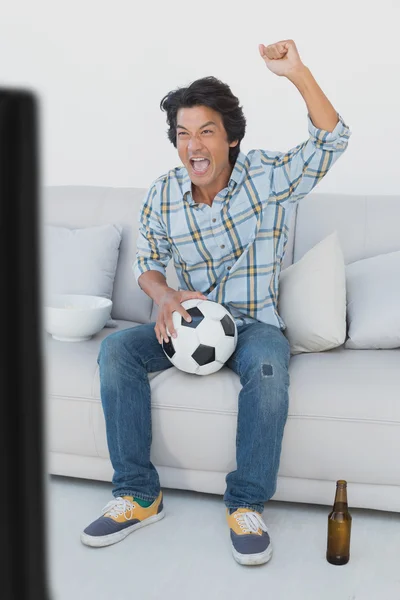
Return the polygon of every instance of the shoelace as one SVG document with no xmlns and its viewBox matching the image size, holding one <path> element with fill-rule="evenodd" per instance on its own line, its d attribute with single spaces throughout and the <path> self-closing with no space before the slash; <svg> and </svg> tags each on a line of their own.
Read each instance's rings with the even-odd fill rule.
<svg viewBox="0 0 400 600">
<path fill-rule="evenodd" d="M 260 515 L 256 512 L 245 512 L 243 513 L 237 513 L 234 515 L 237 522 L 244 533 L 257 533 L 259 528 L 266 533 L 268 531 L 266 526 Z"/>
<path fill-rule="evenodd" d="M 132 519 L 133 512 L 135 505 L 130 501 L 121 497 L 117 497 L 109 502 L 102 510 L 103 515 L 107 513 L 112 517 L 117 517 L 123 514 L 126 520 Z"/>
</svg>

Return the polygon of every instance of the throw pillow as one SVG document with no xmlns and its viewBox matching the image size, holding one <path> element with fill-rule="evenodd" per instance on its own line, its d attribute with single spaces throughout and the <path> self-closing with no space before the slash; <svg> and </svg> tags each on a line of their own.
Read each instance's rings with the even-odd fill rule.
<svg viewBox="0 0 400 600">
<path fill-rule="evenodd" d="M 290 343 L 292 354 L 307 352 L 318 352 L 328 350 L 344 344 L 346 337 L 346 284 L 344 259 L 337 233 L 334 232 L 311 249 L 297 262 L 281 272 L 280 277 L 278 311 L 286 325 L 285 334 Z"/>
<path fill-rule="evenodd" d="M 44 225 L 44 240 L 43 255 L 44 259 L 43 286 L 44 297 L 54 294 L 83 294 L 99 296 L 111 299 L 122 236 L 122 226 L 114 224 L 75 229 L 51 225 Z M 111 319 L 106 326 L 115 326 Z"/>
<path fill-rule="evenodd" d="M 344 347 L 352 349 L 390 349 L 400 347 L 400 251 L 396 251 L 361 260 L 347 265 L 346 271 L 348 331 L 348 339 Z"/>
</svg>

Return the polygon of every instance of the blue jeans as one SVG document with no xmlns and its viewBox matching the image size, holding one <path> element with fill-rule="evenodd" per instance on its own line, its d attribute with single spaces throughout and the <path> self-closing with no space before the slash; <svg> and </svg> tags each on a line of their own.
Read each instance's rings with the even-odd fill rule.
<svg viewBox="0 0 400 600">
<path fill-rule="evenodd" d="M 239 375 L 242 388 L 239 394 L 236 441 L 236 470 L 226 475 L 226 490 L 223 500 L 228 508 L 246 507 L 262 512 L 265 504 L 275 493 L 284 427 L 287 419 L 289 378 L 288 369 L 290 354 L 289 342 L 280 329 L 271 325 L 258 322 L 249 324 L 238 325 L 238 342 L 234 353 L 225 365 Z M 159 495 L 160 483 L 158 474 L 150 459 L 150 452 L 152 437 L 151 414 L 151 397 L 148 373 L 164 370 L 172 366 L 157 340 L 154 330 L 154 322 L 113 333 L 102 341 L 98 361 L 100 371 L 101 397 L 105 420 L 109 453 L 114 472 L 113 481 L 113 496 L 131 495 L 144 500 L 153 500 Z"/>
</svg>

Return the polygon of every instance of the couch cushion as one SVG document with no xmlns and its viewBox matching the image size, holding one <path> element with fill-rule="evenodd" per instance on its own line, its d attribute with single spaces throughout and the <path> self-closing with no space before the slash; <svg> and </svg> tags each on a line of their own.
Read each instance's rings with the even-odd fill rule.
<svg viewBox="0 0 400 600">
<path fill-rule="evenodd" d="M 290 370 L 291 376 L 289 414 L 284 436 L 280 469 L 280 476 L 313 478 L 317 472 L 318 477 L 334 480 L 344 477 L 352 481 L 396 484 L 398 480 L 397 470 L 383 460 L 389 447 L 397 448 L 400 425 L 400 404 L 398 400 L 400 361 L 400 350 L 366 351 L 346 350 L 342 348 L 321 353 L 297 355 L 291 359 Z M 215 374 L 205 377 L 192 376 L 172 368 L 157 374 L 151 381 L 153 440 L 151 454 L 152 462 L 158 466 L 226 473 L 236 468 L 235 447 L 238 397 L 241 387 L 238 376 L 225 367 Z M 93 403 L 92 418 L 97 451 L 101 457 L 108 458 L 104 418 L 100 404 Z M 367 452 L 366 447 L 372 445 L 375 450 Z M 362 458 L 368 453 L 368 462 Z"/>
<path fill-rule="evenodd" d="M 43 277 L 45 297 L 61 294 L 78 294 L 100 296 L 111 300 L 121 240 L 121 229 L 116 223 L 92 227 L 73 229 L 58 226 L 48 225 L 44 226 L 44 264 Z"/>
<path fill-rule="evenodd" d="M 346 268 L 347 308 L 349 328 L 349 338 L 346 343 L 346 348 L 359 349 L 387 349 L 400 347 L 400 310 L 399 306 L 400 294 L 400 251 L 380 255 L 349 264 Z"/>
<path fill-rule="evenodd" d="M 399 485 L 399 470 L 395 458 L 399 451 L 400 417 L 399 387 L 400 383 L 400 350 L 347 350 L 342 347 L 328 352 L 298 355 L 292 359 L 290 367 L 291 378 L 289 418 L 286 427 L 279 472 L 286 477 L 331 480 L 345 479 L 354 483 Z"/>
<path fill-rule="evenodd" d="M 342 347 L 327 352 L 298 355 L 292 358 L 290 364 L 290 415 L 297 417 L 317 417 L 337 419 L 349 419 L 359 421 L 381 421 L 400 424 L 400 404 L 399 397 L 400 375 L 400 350 L 349 350 Z"/>
<path fill-rule="evenodd" d="M 322 477 L 341 478 L 344 472 L 337 473 L 337 464 L 345 465 L 349 480 L 364 482 L 396 483 L 392 465 L 385 465 L 383 459 L 388 447 L 396 447 L 400 426 L 400 403 L 398 399 L 400 364 L 400 350 L 347 350 L 342 347 L 326 352 L 293 356 L 290 363 L 289 417 L 283 444 L 280 472 L 282 476 L 314 478 L 316 473 Z M 193 376 L 173 368 L 150 375 L 153 443 L 151 453 L 152 462 L 158 466 L 225 472 L 234 469 L 236 464 L 235 447 L 238 395 L 241 388 L 239 377 L 226 368 L 206 377 Z M 49 451 L 109 458 L 104 417 L 100 397 L 100 385 L 96 359 L 101 339 L 113 331 L 104 330 L 88 342 L 73 345 L 46 338 L 46 371 L 48 376 Z M 373 443 L 374 451 L 368 453 L 368 462 L 363 461 L 365 445 Z M 136 325 L 130 322 L 120 322 L 119 327 L 127 328 Z"/>
<path fill-rule="evenodd" d="M 42 223 L 47 224 L 60 225 L 72 228 L 88 227 L 97 225 L 118 223 L 123 226 L 121 243 L 119 253 L 116 275 L 114 280 L 112 318 L 143 323 L 149 322 L 153 302 L 137 285 L 132 269 L 136 248 L 139 208 L 147 190 L 136 188 L 121 188 L 86 186 L 48 186 L 43 188 L 41 207 L 42 213 Z"/>
<path fill-rule="evenodd" d="M 400 423 L 400 405 L 399 396 L 400 374 L 400 350 L 348 350 L 341 347 L 326 352 L 295 355 L 291 358 L 289 370 L 290 374 L 290 403 L 289 414 L 294 417 L 319 417 L 337 419 L 376 420 Z M 220 414 L 237 412 L 237 394 L 241 388 L 238 376 L 225 367 L 215 374 L 204 377 L 193 376 L 179 371 L 174 367 L 158 374 L 152 383 L 152 402 L 154 406 Z M 189 387 L 192 393 L 187 393 Z"/>
<path fill-rule="evenodd" d="M 381 196 L 373 195 L 367 196 L 339 194 L 326 194 L 313 192 L 299 202 L 296 220 L 296 228 L 294 244 L 294 263 L 298 260 L 313 246 L 334 231 L 338 233 L 346 264 L 376 255 L 400 250 L 400 237 L 399 233 L 400 217 L 400 195 Z"/>
<path fill-rule="evenodd" d="M 45 333 L 43 342 L 44 354 L 44 370 L 47 401 L 46 410 L 49 425 L 47 429 L 49 450 L 57 452 L 64 452 L 89 456 L 98 456 L 93 425 L 93 411 L 102 411 L 100 399 L 100 382 L 97 361 L 97 357 L 102 339 L 118 330 L 138 326 L 138 323 L 120 320 L 116 321 L 118 329 L 103 329 L 88 341 L 76 343 L 61 342 L 53 339 L 50 334 Z M 151 374 L 151 378 L 157 374 Z"/>
<path fill-rule="evenodd" d="M 310 250 L 296 263 L 281 271 L 279 283 L 279 312 L 286 325 L 285 334 L 289 341 L 292 355 L 304 352 L 314 352 L 325 351 L 342 345 L 346 337 L 346 289 L 345 266 L 343 256 L 336 231 L 320 242 Z"/>
<path fill-rule="evenodd" d="M 390 350 L 349 350 L 342 347 L 325 352 L 302 354 L 292 357 L 290 363 L 290 415 L 298 417 L 320 417 L 400 422 L 400 403 L 398 399 L 400 380 L 400 349 Z M 239 377 L 226 367 L 214 374 L 204 377 L 190 375 L 173 367 L 162 372 L 150 373 L 153 406 L 180 410 L 208 412 L 216 414 L 237 413 L 237 395 L 241 388 Z M 104 329 L 89 341 L 75 344 L 54 340 L 49 334 L 45 334 L 45 362 L 47 395 L 55 397 L 59 396 L 80 400 L 88 399 L 98 401 L 100 397 L 100 385 L 97 361 L 98 352 L 102 339 L 117 329 Z M 124 329 L 140 324 L 118 320 L 118 329 Z M 192 393 L 187 393 L 189 387 Z"/>
<path fill-rule="evenodd" d="M 280 468 L 280 476 L 294 477 L 339 479 L 343 477 L 356 482 L 397 484 L 399 471 L 384 459 L 390 447 L 397 448 L 400 428 L 400 403 L 398 399 L 400 364 L 400 350 L 363 351 L 340 348 L 321 353 L 296 355 L 290 362 L 289 416 L 285 431 Z M 151 382 L 152 395 L 153 435 L 152 458 L 155 465 L 225 472 L 236 468 L 235 451 L 238 394 L 241 388 L 239 378 L 226 368 L 208 377 L 196 378 L 172 368 L 157 375 Z M 108 457 L 104 431 L 104 418 L 95 410 L 96 445 L 101 456 Z"/>
<path fill-rule="evenodd" d="M 116 328 L 109 328 L 103 329 L 89 340 L 85 342 L 70 343 L 54 340 L 50 334 L 45 333 L 44 346 L 47 395 L 55 396 L 96 400 L 100 399 L 100 383 L 98 371 L 97 359 L 101 342 L 104 338 L 117 331 L 141 325 L 130 321 L 116 320 Z M 153 378 L 156 374 L 152 373 L 149 377 Z"/>
</svg>

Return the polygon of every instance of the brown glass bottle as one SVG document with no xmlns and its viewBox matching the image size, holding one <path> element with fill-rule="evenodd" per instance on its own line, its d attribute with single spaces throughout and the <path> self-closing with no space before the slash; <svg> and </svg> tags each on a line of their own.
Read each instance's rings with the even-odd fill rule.
<svg viewBox="0 0 400 600">
<path fill-rule="evenodd" d="M 327 548 L 326 558 L 329 563 L 336 565 L 343 565 L 349 562 L 350 556 L 350 542 L 352 518 L 348 510 L 347 493 L 347 482 L 343 480 L 338 480 L 336 484 L 336 493 L 333 508 L 328 517 L 328 525 Z"/>
</svg>

